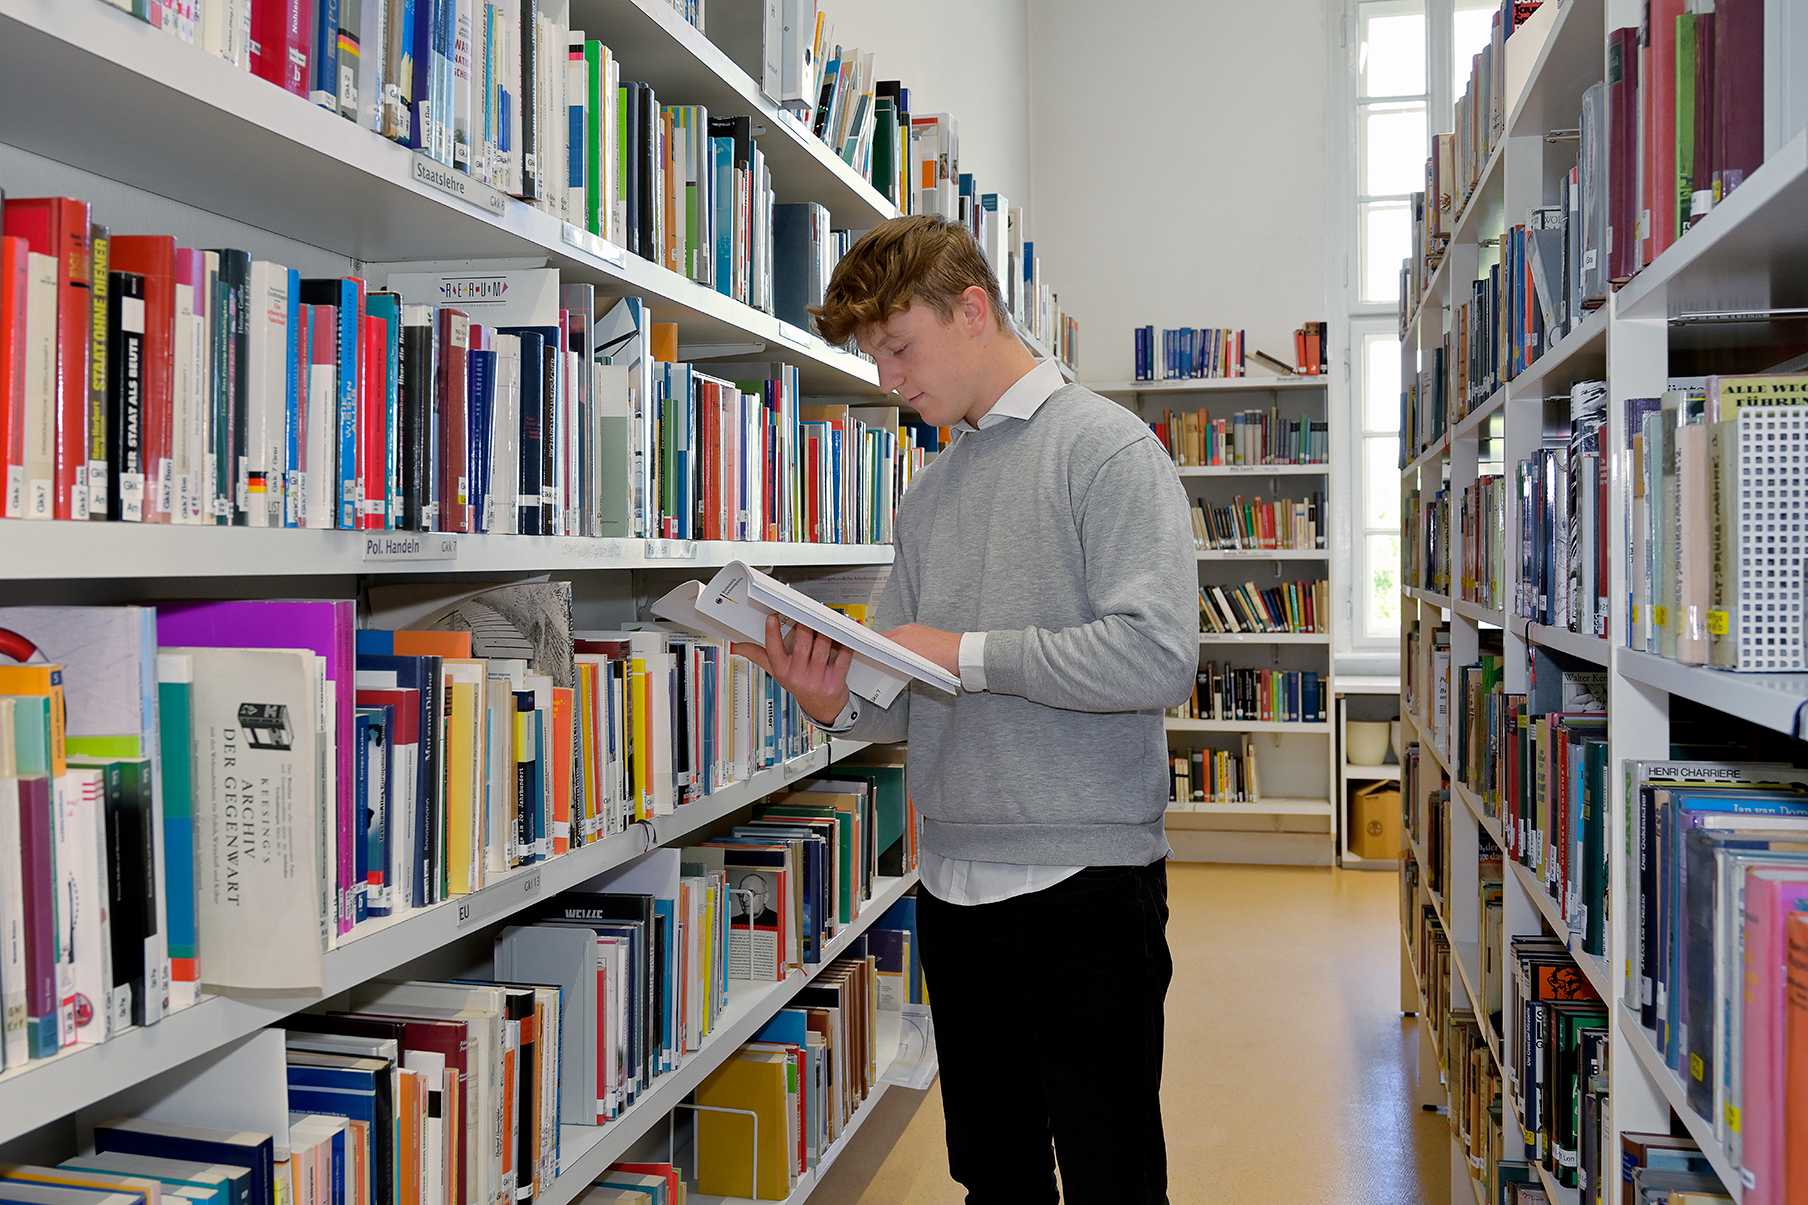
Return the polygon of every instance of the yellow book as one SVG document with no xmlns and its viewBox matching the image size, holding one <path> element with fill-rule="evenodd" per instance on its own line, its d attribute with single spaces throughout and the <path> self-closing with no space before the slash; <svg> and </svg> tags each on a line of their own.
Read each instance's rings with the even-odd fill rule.
<svg viewBox="0 0 1808 1205">
<path fill-rule="evenodd" d="M 450 682 L 446 735 L 445 800 L 446 865 L 447 889 L 450 894 L 467 894 L 475 890 L 475 848 L 477 795 L 473 794 L 478 770 L 478 738 L 483 709 L 480 705 L 480 688 L 471 682 L 459 680 L 448 670 Z"/>
<path fill-rule="evenodd" d="M 597 694 L 598 668 L 593 664 L 578 663 L 576 667 L 579 716 L 578 722 L 580 746 L 578 759 L 577 796 L 577 814 L 574 818 L 573 844 L 582 844 L 592 839 L 597 808 L 597 767 L 598 763 L 597 724 Z"/>
<path fill-rule="evenodd" d="M 646 660 L 637 656 L 630 659 L 630 682 L 632 737 L 634 753 L 634 784 L 633 813 L 636 820 L 651 819 L 653 814 L 649 771 L 653 758 L 651 719 L 650 677 Z"/>
<path fill-rule="evenodd" d="M 0 665 L 0 696 L 49 698 L 51 778 L 59 778 L 67 771 L 66 752 L 66 707 L 62 679 L 62 666 L 58 664 L 33 663 L 18 665 Z M 35 759 L 28 759 L 28 763 L 35 764 Z"/>
<path fill-rule="evenodd" d="M 783 1201 L 795 1185 L 795 1163 L 789 1150 L 788 1097 L 791 1091 L 792 1061 L 782 1052 L 741 1050 L 730 1058 L 696 1089 L 695 1103 L 713 1108 L 742 1110 L 758 1117 L 757 1139 L 753 1119 L 741 1113 L 701 1112 L 696 1115 L 696 1139 L 699 1161 L 697 1188 L 703 1194 Z M 753 1183 L 753 1155 L 757 1141 L 759 1182 Z"/>
<path fill-rule="evenodd" d="M 517 710 L 514 715 L 513 728 L 514 759 L 519 782 L 519 767 L 531 765 L 537 759 L 537 744 L 533 712 Z M 514 819 L 509 829 L 511 848 L 517 844 L 516 838 L 522 831 L 520 822 L 522 811 L 528 804 L 516 788 L 511 793 L 512 804 L 510 811 Z M 525 848 L 515 848 L 507 860 L 509 865 L 515 865 L 520 860 L 524 860 L 529 851 Z"/>
</svg>

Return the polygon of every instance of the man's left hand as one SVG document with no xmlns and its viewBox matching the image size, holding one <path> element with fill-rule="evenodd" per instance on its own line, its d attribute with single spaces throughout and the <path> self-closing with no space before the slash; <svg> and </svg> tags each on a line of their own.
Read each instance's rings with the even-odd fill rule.
<svg viewBox="0 0 1808 1205">
<path fill-rule="evenodd" d="M 962 634 L 913 623 L 897 628 L 885 633 L 888 638 L 954 674 L 960 674 L 959 653 Z"/>
</svg>

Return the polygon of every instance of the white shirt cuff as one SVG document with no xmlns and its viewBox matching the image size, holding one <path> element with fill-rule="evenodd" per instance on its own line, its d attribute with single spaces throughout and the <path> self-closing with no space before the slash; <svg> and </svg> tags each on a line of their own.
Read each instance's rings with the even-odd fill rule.
<svg viewBox="0 0 1808 1205">
<path fill-rule="evenodd" d="M 834 723 L 826 725 L 821 724 L 817 725 L 823 732 L 838 733 L 848 731 L 860 717 L 863 700 L 850 691 L 846 702 Z"/>
<path fill-rule="evenodd" d="M 984 654 L 986 635 L 985 631 L 971 631 L 963 634 L 960 641 L 958 657 L 959 675 L 963 689 L 972 692 L 983 692 L 987 690 Z"/>
</svg>

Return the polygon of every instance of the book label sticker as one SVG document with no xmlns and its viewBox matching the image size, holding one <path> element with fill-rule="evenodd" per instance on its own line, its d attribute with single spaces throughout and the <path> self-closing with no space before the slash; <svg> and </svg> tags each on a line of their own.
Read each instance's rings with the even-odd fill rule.
<svg viewBox="0 0 1808 1205">
<path fill-rule="evenodd" d="M 506 204 L 502 194 L 472 178 L 430 158 L 425 153 L 417 151 L 411 156 L 414 180 L 498 216 L 505 212 Z"/>
<path fill-rule="evenodd" d="M 567 222 L 562 224 L 562 241 L 618 268 L 625 265 L 625 249 Z"/>
<path fill-rule="evenodd" d="M 644 556 L 646 560 L 694 560 L 697 554 L 696 540 L 670 540 L 650 539 L 645 541 Z"/>
<path fill-rule="evenodd" d="M 807 350 L 812 349 L 817 340 L 814 336 L 805 330 L 780 319 L 778 325 L 780 337 L 798 348 Z"/>
<path fill-rule="evenodd" d="M 458 541 L 454 535 L 447 533 L 373 533 L 363 537 L 363 560 L 368 563 L 427 561 L 449 561 L 457 559 Z"/>
<path fill-rule="evenodd" d="M 493 887 L 463 898 L 458 902 L 456 928 L 461 931 L 499 916 L 511 913 L 538 898 L 542 887 L 542 872 L 536 870 L 497 884 Z"/>
</svg>

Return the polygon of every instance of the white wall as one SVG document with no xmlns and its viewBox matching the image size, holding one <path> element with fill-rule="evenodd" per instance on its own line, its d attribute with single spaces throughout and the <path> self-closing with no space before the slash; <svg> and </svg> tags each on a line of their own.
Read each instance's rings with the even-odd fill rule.
<svg viewBox="0 0 1808 1205">
<path fill-rule="evenodd" d="M 1251 345 L 1290 360 L 1293 328 L 1308 319 L 1329 319 L 1326 199 L 1332 180 L 1326 131 L 1329 20 L 1327 0 L 1030 0 L 1030 121 L 1033 207 L 1027 223 L 1042 259 L 1043 274 L 1081 324 L 1081 380 L 1128 380 L 1134 370 L 1130 331 L 1138 325 L 1244 327 Z"/>
<path fill-rule="evenodd" d="M 840 45 L 876 50 L 875 65 L 879 79 L 901 79 L 910 90 L 912 113 L 950 112 L 959 122 L 961 169 L 976 174 L 983 191 L 1001 192 L 1017 205 L 1030 202 L 1032 154 L 1029 133 L 1028 55 L 1031 48 L 1027 17 L 1030 0 L 820 0 Z"/>
</svg>

